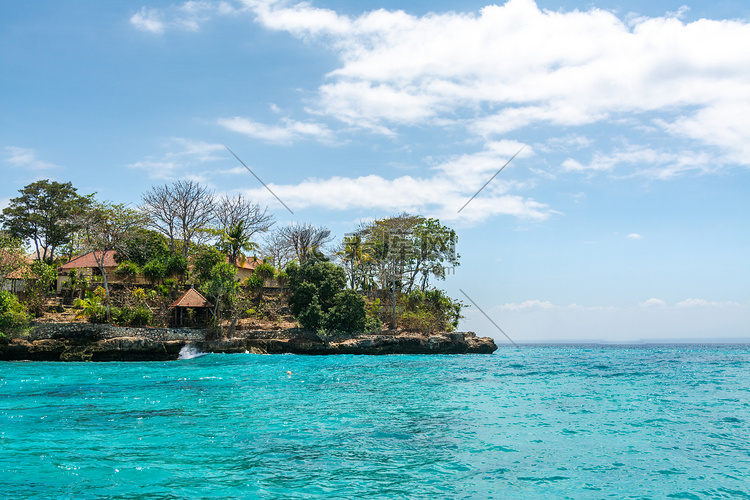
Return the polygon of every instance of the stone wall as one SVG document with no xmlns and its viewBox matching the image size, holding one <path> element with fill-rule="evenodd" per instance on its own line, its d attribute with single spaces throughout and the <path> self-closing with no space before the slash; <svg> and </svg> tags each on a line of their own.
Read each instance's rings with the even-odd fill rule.
<svg viewBox="0 0 750 500">
<path fill-rule="evenodd" d="M 34 323 L 27 339 L 31 341 L 47 339 L 81 339 L 96 340 L 137 337 L 157 342 L 174 341 L 201 341 L 205 339 L 205 330 L 200 329 L 146 328 L 120 327 L 104 324 L 78 323 Z"/>
</svg>

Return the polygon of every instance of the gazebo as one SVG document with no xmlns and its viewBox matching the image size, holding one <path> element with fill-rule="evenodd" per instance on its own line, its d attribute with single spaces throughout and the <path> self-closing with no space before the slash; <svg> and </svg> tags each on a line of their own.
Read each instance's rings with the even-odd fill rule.
<svg viewBox="0 0 750 500">
<path fill-rule="evenodd" d="M 198 324 L 204 324 L 209 321 L 213 304 L 208 301 L 200 292 L 191 287 L 168 307 L 172 311 L 171 318 L 171 322 L 173 326 L 185 326 L 185 321 L 189 322 L 191 326 Z"/>
</svg>

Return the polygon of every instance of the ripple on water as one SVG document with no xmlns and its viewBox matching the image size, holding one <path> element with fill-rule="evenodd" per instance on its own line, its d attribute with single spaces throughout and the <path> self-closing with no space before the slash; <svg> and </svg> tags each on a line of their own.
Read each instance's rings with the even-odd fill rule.
<svg viewBox="0 0 750 500">
<path fill-rule="evenodd" d="M 8 498 L 600 498 L 750 498 L 745 478 L 750 477 L 750 427 L 745 416 L 750 406 L 750 349 L 708 346 L 674 347 L 543 347 L 505 348 L 490 356 L 304 357 L 300 356 L 210 355 L 169 363 L 5 363 L 1 365 L 0 424 L 0 488 Z"/>
</svg>

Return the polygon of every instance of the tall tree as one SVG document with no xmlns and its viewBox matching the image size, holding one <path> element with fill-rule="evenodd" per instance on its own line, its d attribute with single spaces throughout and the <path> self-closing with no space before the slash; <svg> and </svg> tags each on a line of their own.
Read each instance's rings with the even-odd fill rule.
<svg viewBox="0 0 750 500">
<path fill-rule="evenodd" d="M 268 233 L 264 238 L 261 247 L 261 252 L 264 257 L 269 258 L 277 269 L 282 270 L 290 263 L 295 260 L 295 253 L 289 244 L 288 240 L 277 230 Z"/>
<path fill-rule="evenodd" d="M 279 232 L 281 238 L 289 248 L 293 250 L 300 264 L 304 264 L 311 256 L 315 256 L 319 258 L 324 250 L 326 245 L 332 241 L 331 231 L 324 227 L 313 226 L 312 224 L 306 223 L 304 224 L 294 224 L 281 228 Z"/>
<path fill-rule="evenodd" d="M 402 215 L 377 220 L 362 226 L 356 233 L 370 258 L 364 265 L 363 271 L 383 289 L 395 286 L 396 290 L 410 293 L 416 286 L 423 291 L 427 289 L 430 278 L 445 279 L 446 268 L 459 266 L 459 256 L 456 252 L 457 235 L 454 230 L 441 224 L 437 219 L 401 214 Z"/>
<path fill-rule="evenodd" d="M 232 263 L 242 265 L 245 261 L 245 256 L 244 252 L 253 252 L 259 249 L 257 244 L 249 239 L 252 233 L 245 226 L 244 221 L 241 220 L 220 232 L 220 240 L 217 245 L 220 250 L 224 252 Z"/>
<path fill-rule="evenodd" d="M 56 247 L 69 242 L 72 233 L 77 229 L 76 216 L 82 212 L 91 204 L 93 195 L 80 196 L 70 182 L 61 183 L 44 179 L 32 183 L 19 190 L 21 196 L 11 199 L 9 206 L 3 209 L 2 219 L 3 225 L 11 236 L 24 240 L 31 240 L 35 248 L 38 259 L 50 261 L 54 259 Z"/>
<path fill-rule="evenodd" d="M 142 195 L 141 211 L 149 217 L 149 226 L 169 238 L 170 249 L 173 253 L 177 253 L 177 242 L 181 242 L 180 252 L 187 258 L 190 246 L 202 231 L 210 227 L 215 218 L 214 210 L 215 194 L 209 189 L 191 180 L 180 180 L 170 185 L 156 186 Z"/>
<path fill-rule="evenodd" d="M 102 276 L 105 292 L 106 311 L 107 321 L 110 321 L 110 291 L 105 266 L 105 260 L 109 252 L 127 253 L 129 240 L 143 229 L 148 220 L 140 211 L 130 208 L 123 204 L 114 204 L 107 202 L 98 202 L 79 217 L 79 221 L 85 250 L 92 252 L 96 263 Z"/>
<path fill-rule="evenodd" d="M 218 228 L 225 231 L 241 222 L 244 227 L 244 231 L 248 238 L 252 238 L 256 233 L 268 231 L 274 223 L 273 216 L 268 214 L 267 207 L 263 208 L 258 204 L 246 199 L 241 193 L 234 197 L 224 196 L 218 199 L 215 204 L 214 211 Z"/>
</svg>

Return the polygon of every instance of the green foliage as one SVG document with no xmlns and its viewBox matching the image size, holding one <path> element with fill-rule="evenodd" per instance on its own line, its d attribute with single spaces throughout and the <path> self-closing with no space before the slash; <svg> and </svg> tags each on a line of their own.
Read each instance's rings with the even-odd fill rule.
<svg viewBox="0 0 750 500">
<path fill-rule="evenodd" d="M 238 263 L 245 260 L 244 252 L 254 252 L 258 250 L 258 245 L 250 239 L 255 229 L 246 225 L 245 221 L 241 220 L 218 232 L 219 240 L 216 247 L 225 254 L 226 254 L 232 263 Z"/>
<path fill-rule="evenodd" d="M 104 323 L 108 320 L 106 316 L 107 312 L 104 302 L 103 293 L 103 287 L 98 287 L 94 292 L 86 292 L 86 298 L 77 300 L 74 305 L 75 308 L 81 309 L 77 315 L 78 318 L 86 317 L 90 323 Z"/>
<path fill-rule="evenodd" d="M 3 225 L 13 237 L 23 240 L 31 240 L 36 248 L 39 258 L 49 261 L 53 260 L 56 248 L 69 242 L 73 233 L 78 230 L 77 215 L 86 210 L 91 203 L 91 196 L 80 196 L 70 182 L 61 183 L 44 179 L 30 184 L 19 190 L 20 196 L 10 200 L 9 206 L 3 209 L 2 216 Z"/>
<path fill-rule="evenodd" d="M 151 283 L 155 284 L 164 283 L 166 279 L 184 275 L 187 271 L 188 267 L 188 263 L 187 258 L 180 254 L 173 254 L 165 253 L 156 256 L 147 262 L 143 267 L 143 274 Z"/>
<path fill-rule="evenodd" d="M 264 263 L 257 264 L 254 270 L 254 275 L 257 276 L 265 283 L 265 281 L 270 279 L 274 277 L 276 273 L 276 269 L 270 264 Z"/>
<path fill-rule="evenodd" d="M 252 290 L 262 290 L 264 286 L 264 280 L 259 276 L 257 274 L 253 274 L 245 279 L 242 284 L 243 286 Z"/>
<path fill-rule="evenodd" d="M 119 265 L 115 272 L 116 275 L 130 282 L 134 282 L 137 276 L 141 271 L 140 267 L 137 263 L 130 261 L 122 261 Z"/>
<path fill-rule="evenodd" d="M 142 267 L 151 260 L 171 253 L 166 239 L 164 236 L 154 231 L 144 229 L 140 229 L 133 232 L 130 236 L 124 243 L 120 251 L 115 258 L 119 263 L 126 259 Z"/>
<path fill-rule="evenodd" d="M 124 306 L 121 308 L 112 308 L 111 311 L 112 323 L 121 326 L 143 327 L 148 325 L 153 320 L 153 313 L 148 307 L 144 305 L 134 307 Z"/>
<path fill-rule="evenodd" d="M 433 289 L 425 291 L 416 290 L 400 299 L 405 310 L 398 318 L 398 325 L 407 330 L 424 332 L 445 331 L 454 331 L 457 327 L 461 317 L 462 302 L 453 300 L 441 290 Z"/>
<path fill-rule="evenodd" d="M 11 337 L 18 332 L 27 326 L 29 322 L 29 316 L 24 306 L 20 303 L 15 295 L 7 291 L 0 291 L 0 335 Z"/>
<path fill-rule="evenodd" d="M 62 288 L 70 291 L 71 297 L 75 297 L 78 292 L 82 292 L 88 288 L 89 284 L 88 279 L 76 268 L 68 270 L 67 279 L 62 283 Z"/>
<path fill-rule="evenodd" d="M 225 255 L 215 247 L 204 246 L 199 248 L 193 255 L 193 267 L 194 265 L 193 275 L 194 279 L 199 285 L 210 281 L 214 267 L 218 264 L 226 261 Z"/>
<path fill-rule="evenodd" d="M 289 304 L 293 315 L 298 319 L 303 328 L 313 331 L 322 330 L 348 332 L 364 331 L 366 324 L 365 300 L 355 290 L 343 290 L 346 284 L 346 276 L 343 269 L 329 262 L 319 262 L 311 259 L 300 267 L 293 263 L 287 267 L 290 293 Z"/>
<path fill-rule="evenodd" d="M 47 295 L 51 291 L 52 284 L 56 282 L 57 276 L 56 268 L 43 261 L 34 261 L 29 266 L 29 272 L 26 279 L 26 304 L 29 310 L 34 314 L 38 316 L 44 311 Z"/>
<path fill-rule="evenodd" d="M 212 298 L 214 302 L 214 316 L 217 320 L 221 319 L 223 306 L 233 307 L 233 302 L 239 291 L 240 285 L 236 278 L 237 275 L 235 265 L 222 261 L 214 265 L 209 274 L 209 278 L 201 284 L 201 290 L 205 295 Z"/>
<path fill-rule="evenodd" d="M 334 304 L 327 313 L 324 320 L 324 325 L 328 330 L 335 331 L 340 331 L 350 333 L 357 332 L 361 332 L 365 330 L 366 322 L 365 299 L 354 290 L 349 289 L 337 293 L 334 298 Z"/>
<path fill-rule="evenodd" d="M 378 288 L 382 290 L 389 289 L 395 285 L 398 292 L 409 293 L 416 287 L 423 291 L 428 288 L 430 278 L 444 280 L 448 269 L 459 265 L 459 256 L 456 252 L 457 236 L 455 231 L 441 224 L 437 219 L 401 214 L 402 215 L 377 220 L 363 226 L 353 235 L 346 237 L 338 254 L 347 273 L 352 288 L 367 290 Z"/>
</svg>

